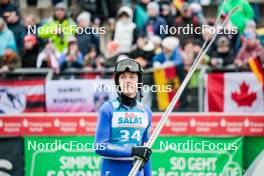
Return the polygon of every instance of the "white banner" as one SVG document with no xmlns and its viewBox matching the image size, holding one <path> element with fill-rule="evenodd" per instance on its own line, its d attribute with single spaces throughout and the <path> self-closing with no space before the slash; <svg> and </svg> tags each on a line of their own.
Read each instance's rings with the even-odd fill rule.
<svg viewBox="0 0 264 176">
<path fill-rule="evenodd" d="M 106 101 L 114 98 L 117 96 L 113 80 L 109 79 L 93 79 L 89 80 L 64 80 L 46 81 L 46 106 L 47 112 L 97 112 L 101 105 Z"/>
</svg>

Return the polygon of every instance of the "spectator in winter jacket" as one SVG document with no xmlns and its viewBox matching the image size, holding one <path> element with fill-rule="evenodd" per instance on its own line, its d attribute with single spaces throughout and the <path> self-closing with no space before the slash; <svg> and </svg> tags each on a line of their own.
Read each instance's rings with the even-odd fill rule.
<svg viewBox="0 0 264 176">
<path fill-rule="evenodd" d="M 94 33 L 91 28 L 90 24 L 91 18 L 91 16 L 89 12 L 82 12 L 77 18 L 78 23 L 78 27 L 83 28 L 85 32 L 75 34 L 78 41 L 78 46 L 80 50 L 80 52 L 84 55 L 86 55 L 92 46 L 96 46 L 97 53 L 100 53 L 100 48 L 99 35 Z"/>
<path fill-rule="evenodd" d="M 141 29 L 144 25 L 146 22 L 148 18 L 147 8 L 147 4 L 152 0 L 138 0 L 140 1 L 136 4 L 134 13 L 135 15 L 134 21 L 135 21 L 137 28 L 137 29 Z"/>
<path fill-rule="evenodd" d="M 16 68 L 20 68 L 21 66 L 21 62 L 20 58 L 15 51 L 14 51 L 10 48 L 6 48 L 4 52 L 4 55 L 0 56 L 0 73 L 7 72 L 11 70 Z"/>
<path fill-rule="evenodd" d="M 153 61 L 153 65 L 154 67 L 158 67 L 162 65 L 170 65 L 181 66 L 183 65 L 183 61 L 178 45 L 179 47 L 179 41 L 177 38 L 173 37 L 168 37 L 164 39 L 163 38 L 162 45 L 162 53 L 161 53 L 158 55 L 154 56 Z"/>
<path fill-rule="evenodd" d="M 135 23 L 132 22 L 133 18 L 133 12 L 131 8 L 127 6 L 124 6 L 119 9 L 117 14 L 119 19 L 118 20 L 116 23 L 113 40 L 115 42 L 119 45 L 119 49 L 118 47 L 119 53 L 123 54 L 130 53 L 132 49 L 132 46 L 136 38 L 136 27 Z"/>
<path fill-rule="evenodd" d="M 45 39 L 50 39 L 54 44 L 57 50 L 61 53 L 67 48 L 68 44 L 68 37 L 75 34 L 77 26 L 72 19 L 68 18 L 66 14 L 67 10 L 67 7 L 65 3 L 61 2 L 56 5 L 55 8 L 54 16 L 47 20 L 45 24 L 38 30 L 39 34 L 38 34 L 40 38 Z"/>
<path fill-rule="evenodd" d="M 239 67 L 245 66 L 248 62 L 249 59 L 252 58 L 260 57 L 260 58 L 263 64 L 264 62 L 264 49 L 256 38 L 256 34 L 252 32 L 249 32 L 245 34 L 245 40 L 235 60 L 235 64 Z"/>
<path fill-rule="evenodd" d="M 64 69 L 73 67 L 74 68 L 81 68 L 83 65 L 83 56 L 81 52 L 79 50 L 76 38 L 72 36 L 71 38 L 70 36 L 68 41 L 69 43 L 67 50 L 60 56 L 59 61 L 60 69 L 62 70 Z"/>
<path fill-rule="evenodd" d="M 155 2 L 150 2 L 147 6 L 148 13 L 149 17 L 144 25 L 142 29 L 142 32 L 149 38 L 154 35 L 156 35 L 162 38 L 163 39 L 166 35 L 166 33 L 164 32 L 162 32 L 161 28 L 165 28 L 167 24 L 166 25 L 166 21 L 163 18 L 159 16 L 159 5 Z"/>
<path fill-rule="evenodd" d="M 13 31 L 10 31 L 6 25 L 5 20 L 4 22 L 3 18 L 0 18 L 0 42 L 1 40 L 0 45 L 0 56 L 4 55 L 5 50 L 6 48 L 10 48 L 14 51 L 16 51 L 16 44 L 14 36 L 12 32 Z"/>
<path fill-rule="evenodd" d="M 243 34 L 247 21 L 249 20 L 253 20 L 254 18 L 254 11 L 253 9 L 247 0 L 228 0 L 225 5 L 224 7 L 224 11 L 225 13 L 229 13 L 234 7 L 239 6 L 240 10 L 239 10 L 234 14 L 231 16 L 231 20 L 232 24 L 236 26 L 241 34 L 242 32 Z M 221 6 L 220 4 L 219 9 L 222 9 L 222 5 Z"/>
<path fill-rule="evenodd" d="M 15 39 L 17 47 L 17 51 L 20 55 L 21 54 L 23 50 L 23 46 L 24 42 L 23 42 L 25 34 L 25 30 L 24 27 L 21 22 L 20 18 L 16 11 L 12 11 L 11 13 L 10 11 L 10 15 L 5 17 L 6 19 L 7 25 L 9 29 L 13 32 Z"/>
<path fill-rule="evenodd" d="M 231 48 L 229 39 L 225 36 L 222 36 L 218 38 L 216 42 L 216 50 L 213 51 L 210 59 L 210 63 L 209 64 L 213 67 L 220 67 L 225 66 L 231 64 L 233 64 L 234 60 L 234 54 L 232 49 Z"/>
<path fill-rule="evenodd" d="M 39 49 L 36 36 L 34 35 L 26 35 L 24 39 L 24 48 L 21 59 L 22 59 L 22 67 L 25 68 L 36 68 L 37 58 L 39 53 Z"/>
</svg>

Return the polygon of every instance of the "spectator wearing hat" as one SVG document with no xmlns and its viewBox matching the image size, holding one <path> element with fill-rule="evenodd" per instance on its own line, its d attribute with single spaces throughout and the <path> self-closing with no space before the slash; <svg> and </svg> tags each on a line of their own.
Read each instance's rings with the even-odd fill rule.
<svg viewBox="0 0 264 176">
<path fill-rule="evenodd" d="M 82 28 L 84 32 L 80 33 L 78 32 L 76 35 L 77 40 L 78 42 L 78 46 L 82 54 L 85 55 L 87 54 L 91 47 L 95 46 L 97 51 L 95 52 L 100 53 L 100 45 L 99 36 L 98 34 L 94 34 L 91 28 L 90 21 L 91 23 L 91 14 L 88 12 L 83 12 L 77 17 L 78 27 Z"/>
<path fill-rule="evenodd" d="M 149 38 L 154 35 L 156 35 L 163 39 L 164 37 L 165 39 L 166 35 L 164 32 L 161 32 L 161 28 L 165 28 L 166 26 L 167 25 L 165 20 L 161 17 L 160 18 L 159 11 L 159 7 L 158 3 L 154 2 L 150 2 L 147 6 L 148 13 L 149 17 L 148 18 L 142 29 L 142 32 Z"/>
<path fill-rule="evenodd" d="M 1 40 L 0 45 L 0 56 L 4 55 L 5 50 L 6 48 L 10 48 L 14 51 L 16 51 L 16 44 L 14 36 L 12 32 L 13 31 L 10 31 L 6 25 L 6 24 L 3 18 L 0 18 L 0 42 Z"/>
<path fill-rule="evenodd" d="M 177 38 L 173 37 L 168 37 L 164 39 L 163 38 L 162 45 L 162 52 L 158 55 L 154 56 L 153 61 L 153 65 L 154 67 L 158 67 L 165 64 L 172 64 L 176 66 L 183 66 L 183 61 L 182 57 L 180 53 L 179 46 L 179 41 Z"/>
<path fill-rule="evenodd" d="M 264 49 L 259 42 L 256 37 L 256 34 L 252 32 L 249 32 L 244 34 L 245 40 L 242 45 L 241 49 L 239 51 L 237 56 L 235 60 L 235 65 L 239 67 L 243 67 L 243 66 L 247 65 L 248 61 L 250 58 L 254 58 L 259 57 L 264 64 Z"/>
<path fill-rule="evenodd" d="M 235 56 L 232 49 L 231 48 L 229 39 L 225 36 L 222 36 L 218 38 L 216 42 L 216 50 L 213 51 L 211 55 L 209 65 L 213 67 L 221 67 L 235 63 L 234 62 L 234 58 Z"/>
<path fill-rule="evenodd" d="M 77 26 L 72 19 L 71 19 L 66 15 L 67 11 L 67 7 L 65 3 L 61 2 L 57 4 L 56 3 L 55 9 L 54 16 L 48 19 L 44 25 L 38 30 L 39 34 L 38 34 L 40 38 L 45 39 L 50 39 L 54 44 L 57 50 L 61 53 L 67 48 L 68 44 L 68 37 L 75 34 L 76 32 Z"/>
<path fill-rule="evenodd" d="M 83 61 L 84 59 L 82 54 L 79 50 L 77 42 L 77 40 L 74 36 L 70 36 L 68 39 L 68 47 L 66 51 L 60 56 L 59 61 L 60 69 L 63 70 L 67 68 L 79 68 L 83 67 Z"/>
<path fill-rule="evenodd" d="M 11 70 L 16 68 L 20 68 L 21 66 L 21 60 L 20 58 L 14 50 L 13 52 L 13 49 L 9 47 L 7 47 L 6 49 L 5 47 L 4 53 L 1 57 L 0 55 L 0 73 L 7 72 Z"/>
<path fill-rule="evenodd" d="M 127 6 L 124 6 L 119 9 L 117 14 L 119 19 L 118 20 L 116 23 L 116 24 L 113 37 L 113 41 L 117 43 L 119 46 L 119 53 L 122 54 L 127 54 L 131 52 L 133 43 L 135 43 L 136 38 L 137 34 L 136 29 L 136 24 L 132 22 L 133 18 L 133 12 L 131 8 Z"/>
<path fill-rule="evenodd" d="M 24 38 L 24 50 L 21 57 L 22 61 L 22 67 L 25 68 L 36 68 L 37 58 L 39 53 L 39 49 L 36 36 L 31 34 L 32 35 L 26 35 Z"/>
</svg>

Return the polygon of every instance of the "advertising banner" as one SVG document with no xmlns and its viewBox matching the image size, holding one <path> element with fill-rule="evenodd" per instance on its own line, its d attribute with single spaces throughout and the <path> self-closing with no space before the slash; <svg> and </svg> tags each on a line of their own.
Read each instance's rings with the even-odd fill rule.
<svg viewBox="0 0 264 176">
<path fill-rule="evenodd" d="M 102 104 L 107 100 L 115 98 L 116 96 L 115 88 L 113 80 L 107 79 L 91 79 L 89 80 L 54 80 L 46 82 L 46 106 L 47 112 L 97 112 Z"/>
<path fill-rule="evenodd" d="M 243 145 L 242 138 L 231 137 L 229 138 L 218 138 L 196 137 L 160 137 L 155 143 L 153 152 L 152 159 L 153 176 L 172 176 L 170 175 L 177 176 L 242 176 L 243 163 L 242 162 L 243 156 L 242 149 Z"/>
<path fill-rule="evenodd" d="M 101 159 L 100 156 L 96 155 L 92 146 L 93 142 L 93 137 L 79 137 L 26 137 L 24 145 L 25 151 L 25 176 L 100 176 L 100 171 L 99 173 Z"/>
<path fill-rule="evenodd" d="M 201 137 L 167 137 L 163 136 L 158 139 L 155 144 L 153 150 L 153 154 L 151 158 L 152 164 L 153 175 L 165 176 L 169 175 L 178 176 L 194 176 L 198 175 L 209 176 L 242 176 L 243 142 L 242 137 L 213 138 Z M 101 157 L 95 154 L 94 150 L 97 145 L 93 143 L 94 137 L 80 137 L 25 137 L 25 150 L 26 176 L 64 176 L 68 175 L 75 176 L 83 175 L 88 176 L 100 176 L 100 169 Z"/>
<path fill-rule="evenodd" d="M 7 114 L 14 114 L 28 112 L 45 112 L 45 99 L 44 80 L 15 80 L 17 81 L 9 80 L 1 80 L 0 83 L 0 113 Z"/>
<path fill-rule="evenodd" d="M 161 135 L 176 136 L 228 136 L 264 136 L 264 115 L 234 115 L 212 114 L 173 113 L 169 118 L 161 132 Z M 64 114 L 59 113 L 55 114 L 40 114 L 10 115 L 0 116 L 0 136 L 39 136 L 37 135 L 46 136 L 64 136 L 87 135 L 94 135 L 97 121 L 97 114 L 93 113 L 79 114 Z M 151 133 L 154 130 L 161 117 L 161 114 L 153 113 Z"/>
</svg>

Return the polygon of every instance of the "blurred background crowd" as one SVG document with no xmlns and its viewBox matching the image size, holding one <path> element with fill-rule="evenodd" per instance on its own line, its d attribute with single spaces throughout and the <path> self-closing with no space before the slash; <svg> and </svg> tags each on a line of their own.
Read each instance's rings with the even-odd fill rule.
<svg viewBox="0 0 264 176">
<path fill-rule="evenodd" d="M 121 54 L 136 59 L 144 69 L 171 61 L 177 66 L 182 66 L 187 72 L 206 38 L 208 31 L 204 30 L 202 34 L 162 33 L 159 27 L 183 27 L 191 25 L 195 28 L 204 25 L 214 25 L 216 12 L 211 10 L 210 15 L 205 16 L 203 6 L 212 2 L 196 0 L 185 1 L 181 0 L 161 0 L 157 1 L 145 0 L 112 0 L 108 1 L 100 0 L 80 0 L 64 1 L 54 0 L 50 2 L 33 0 L 22 1 L 0 0 L 0 11 L 0 58 L 0 72 L 6 72 L 14 68 L 51 67 L 57 70 L 73 67 L 79 68 L 86 67 L 101 69 L 113 66 Z M 238 4 L 241 9 L 231 17 L 231 23 L 227 26 L 228 30 L 233 26 L 237 27 L 238 33 L 223 34 L 218 36 L 214 45 L 202 62 L 216 68 L 234 64 L 239 67 L 243 67 L 251 56 L 259 56 L 264 62 L 263 37 L 263 29 L 261 29 L 261 22 L 260 5 L 256 3 L 250 3 L 245 0 L 229 0 L 220 19 L 225 19 L 227 13 Z M 63 34 L 62 29 L 70 26 L 85 28 L 89 27 L 91 31 L 80 33 L 75 32 Z M 41 27 L 44 32 L 30 30 L 32 26 Z M 104 26 L 104 33 L 98 33 L 100 27 Z M 46 30 L 49 26 L 51 30 Z"/>
<path fill-rule="evenodd" d="M 82 69 L 87 68 L 102 70 L 113 67 L 117 61 L 125 57 L 129 57 L 138 61 L 144 69 L 161 67 L 169 65 L 175 65 L 181 78 L 186 75 L 209 33 L 205 30 L 201 34 L 165 33 L 160 33 L 160 27 L 184 27 L 192 25 L 194 29 L 203 25 L 213 26 L 216 19 L 217 11 L 220 12 L 222 1 L 198 0 L 74 0 L 70 1 L 54 0 L 50 1 L 38 0 L 0 0 L 0 73 L 8 72 L 16 68 L 52 68 L 55 73 L 59 73 L 65 69 L 70 68 Z M 247 67 L 250 57 L 258 57 L 264 63 L 264 30 L 261 19 L 262 1 L 228 0 L 221 17 L 222 22 L 232 8 L 239 4 L 240 10 L 232 16 L 229 24 L 225 27 L 224 31 L 231 31 L 233 27 L 237 27 L 237 33 L 228 32 L 218 36 L 215 42 L 204 58 L 202 64 L 214 68 L 234 67 L 239 68 Z M 72 32 L 64 33 L 65 29 L 72 26 L 89 29 L 82 33 Z M 36 33 L 29 29 L 34 26 L 39 29 Z M 197 87 L 198 79 L 191 86 Z M 103 29 L 101 34 L 99 28 Z"/>
</svg>

